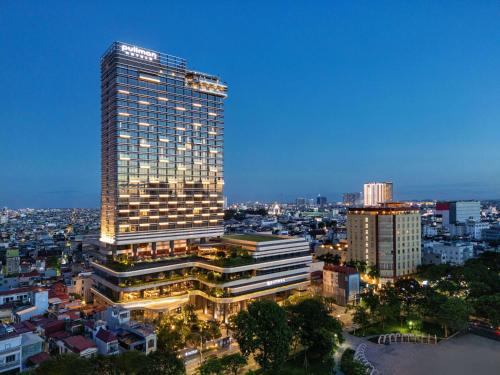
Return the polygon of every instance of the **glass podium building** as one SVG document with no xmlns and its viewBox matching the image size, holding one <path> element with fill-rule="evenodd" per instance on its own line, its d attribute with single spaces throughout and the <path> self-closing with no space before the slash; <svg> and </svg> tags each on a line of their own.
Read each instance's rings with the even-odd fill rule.
<svg viewBox="0 0 500 375">
<path fill-rule="evenodd" d="M 257 269 L 265 268 L 267 277 L 257 279 L 271 282 L 248 290 L 273 289 L 291 284 L 308 283 L 308 273 L 303 270 L 311 260 L 305 241 L 292 239 L 292 252 L 270 251 L 267 264 L 258 265 L 263 259 L 256 257 L 255 247 L 223 239 L 223 191 L 224 181 L 223 159 L 224 101 L 227 96 L 227 85 L 216 76 L 188 69 L 184 59 L 120 42 L 114 42 L 101 59 L 102 167 L 101 192 L 101 259 L 94 262 L 94 294 L 97 300 L 110 304 L 121 304 L 125 307 L 136 308 L 151 306 L 167 310 L 189 300 L 200 305 L 200 298 L 213 303 L 201 302 L 205 309 L 219 305 L 218 299 L 231 297 L 231 291 L 223 286 L 225 281 L 246 280 L 245 285 L 258 274 Z M 282 272 L 296 276 L 300 267 L 305 276 L 301 279 L 284 280 Z M 272 267 L 277 265 L 279 282 L 273 282 Z M 275 240 L 283 245 L 288 241 L 275 236 L 259 242 Z"/>
</svg>

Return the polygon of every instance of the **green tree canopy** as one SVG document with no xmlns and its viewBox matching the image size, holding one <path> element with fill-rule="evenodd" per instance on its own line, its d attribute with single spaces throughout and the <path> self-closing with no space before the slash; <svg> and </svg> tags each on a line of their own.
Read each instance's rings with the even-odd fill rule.
<svg viewBox="0 0 500 375">
<path fill-rule="evenodd" d="M 365 331 L 366 327 L 370 322 L 370 316 L 368 313 L 367 308 L 361 305 L 359 305 L 354 307 L 354 311 L 352 319 L 354 323 L 360 326 L 363 332 L 363 335 L 365 335 Z"/>
<path fill-rule="evenodd" d="M 172 352 L 155 352 L 148 355 L 145 364 L 144 368 L 141 374 L 148 375 L 185 375 L 186 371 L 185 370 L 184 362 L 180 359 Z"/>
<path fill-rule="evenodd" d="M 342 334 L 342 327 L 340 322 L 329 314 L 326 306 L 319 298 L 309 298 L 289 307 L 290 319 L 289 319 L 291 327 L 299 341 L 306 351 L 311 357 L 322 358 L 332 353 L 343 339 Z"/>
<path fill-rule="evenodd" d="M 288 325 L 285 312 L 279 305 L 272 301 L 266 300 L 260 300 L 251 303 L 246 311 L 241 311 L 232 319 L 233 325 L 234 335 L 240 347 L 242 354 L 247 356 L 253 353 L 255 359 L 264 370 L 278 370 L 282 364 L 286 361 L 289 350 L 292 337 L 292 332 Z"/>
<path fill-rule="evenodd" d="M 221 362 L 224 369 L 225 373 L 233 375 L 237 375 L 239 370 L 244 367 L 247 363 L 247 361 L 245 357 L 239 353 L 236 353 L 232 354 L 226 355 L 221 358 Z"/>
<path fill-rule="evenodd" d="M 445 299 L 438 307 L 436 318 L 440 323 L 442 325 L 445 332 L 445 337 L 448 337 L 448 333 L 450 328 L 456 330 L 462 329 L 467 323 L 470 312 L 471 314 L 471 309 L 468 303 L 460 298 L 455 297 L 451 297 Z"/>
<path fill-rule="evenodd" d="M 500 326 L 500 292 L 492 295 L 485 295 L 480 297 L 475 300 L 473 306 L 475 314 L 488 320 L 492 325 L 496 327 Z"/>
</svg>

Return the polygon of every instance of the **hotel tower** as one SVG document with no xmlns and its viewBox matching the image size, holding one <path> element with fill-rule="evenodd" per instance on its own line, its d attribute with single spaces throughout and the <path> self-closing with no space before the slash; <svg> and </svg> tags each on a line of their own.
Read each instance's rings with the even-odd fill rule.
<svg viewBox="0 0 500 375">
<path fill-rule="evenodd" d="M 185 60 L 121 43 L 114 43 L 101 60 L 102 156 L 102 186 L 101 241 L 107 244 L 108 253 L 113 255 L 147 253 L 158 254 L 185 250 L 189 240 L 217 236 L 223 233 L 222 221 L 223 217 L 223 102 L 227 95 L 227 86 L 216 76 L 187 70 Z"/>
<path fill-rule="evenodd" d="M 414 274 L 421 263 L 421 217 L 418 208 L 413 208 L 400 203 L 388 203 L 379 207 L 349 208 L 347 215 L 347 225 L 348 256 L 349 260 L 364 261 L 370 267 L 379 271 L 381 282 L 394 281 L 399 278 Z"/>
<path fill-rule="evenodd" d="M 223 153 L 224 101 L 227 96 L 227 85 L 216 76 L 188 69 L 184 59 L 115 41 L 101 59 L 102 174 L 100 259 L 94 262 L 94 294 L 97 300 L 109 304 L 117 304 L 127 308 L 155 308 L 166 312 L 189 300 L 218 316 L 222 305 L 242 301 L 244 292 L 267 289 L 269 294 L 291 289 L 307 284 L 309 275 L 304 270 L 311 260 L 306 243 L 302 240 L 255 236 L 246 240 L 224 237 L 223 218 Z M 289 241 L 293 245 L 284 250 L 273 246 L 262 246 L 278 241 L 282 245 Z M 250 285 L 253 280 L 265 282 L 260 284 Z"/>
</svg>

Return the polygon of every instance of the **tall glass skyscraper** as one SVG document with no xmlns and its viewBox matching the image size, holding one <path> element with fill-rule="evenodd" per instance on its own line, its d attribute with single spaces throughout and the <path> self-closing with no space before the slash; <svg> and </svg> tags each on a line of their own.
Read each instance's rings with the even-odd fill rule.
<svg viewBox="0 0 500 375">
<path fill-rule="evenodd" d="M 248 300 L 273 297 L 279 299 L 287 298 L 293 292 L 307 289 L 310 283 L 311 256 L 305 239 L 263 235 L 223 236 L 223 185 L 223 103 L 227 95 L 227 86 L 216 76 L 187 69 L 185 60 L 117 41 L 105 53 L 101 62 L 102 108 L 102 200 L 100 257 L 93 261 L 93 293 L 95 302 L 136 310 L 138 315 L 171 312 L 188 302 L 217 319 L 223 319 L 245 307 Z"/>
<path fill-rule="evenodd" d="M 115 42 L 104 55 L 101 62 L 102 108 L 102 188 L 101 241 L 107 244 L 108 255 L 144 255 L 155 256 L 165 253 L 185 253 L 188 240 L 219 236 L 223 233 L 222 221 L 223 215 L 223 103 L 227 95 L 227 87 L 217 76 L 188 70 L 184 59 L 141 48 L 124 43 Z"/>
</svg>

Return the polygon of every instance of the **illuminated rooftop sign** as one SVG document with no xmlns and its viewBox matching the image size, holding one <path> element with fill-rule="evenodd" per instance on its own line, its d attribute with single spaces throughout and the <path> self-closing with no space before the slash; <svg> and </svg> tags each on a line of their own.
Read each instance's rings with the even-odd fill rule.
<svg viewBox="0 0 500 375">
<path fill-rule="evenodd" d="M 130 56 L 150 61 L 154 61 L 158 59 L 158 54 L 154 52 L 149 51 L 139 48 L 135 46 L 130 46 L 122 44 L 121 47 L 121 51 L 127 55 Z"/>
</svg>

